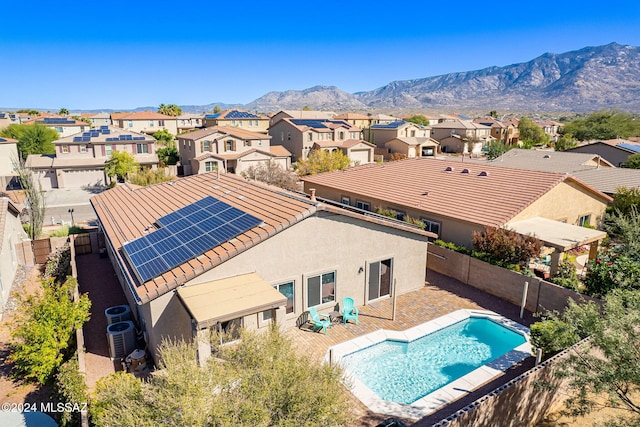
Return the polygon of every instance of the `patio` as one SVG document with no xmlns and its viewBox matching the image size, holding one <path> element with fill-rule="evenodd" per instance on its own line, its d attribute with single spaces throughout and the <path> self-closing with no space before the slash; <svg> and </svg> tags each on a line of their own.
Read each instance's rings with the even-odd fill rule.
<svg viewBox="0 0 640 427">
<path fill-rule="evenodd" d="M 300 354 L 306 354 L 320 361 L 324 357 L 329 347 L 379 329 L 404 330 L 460 309 L 478 309 L 491 310 L 528 327 L 535 320 L 531 313 L 526 312 L 522 320 L 519 316 L 521 308 L 440 274 L 429 270 L 425 287 L 397 297 L 396 321 L 392 321 L 392 300 L 388 299 L 369 305 L 359 307 L 359 323 L 335 324 L 328 330 L 326 335 L 304 329 L 292 328 L 285 332 L 293 341 Z M 452 412 L 465 406 L 496 386 L 496 382 L 505 381 L 522 373 L 525 367 L 519 366 L 506 374 L 440 411 L 428 416 L 430 420 L 436 421 Z M 369 425 L 377 423 L 387 418 L 387 416 L 372 413 L 357 399 L 349 394 L 354 416 L 358 419 L 355 425 Z"/>
</svg>

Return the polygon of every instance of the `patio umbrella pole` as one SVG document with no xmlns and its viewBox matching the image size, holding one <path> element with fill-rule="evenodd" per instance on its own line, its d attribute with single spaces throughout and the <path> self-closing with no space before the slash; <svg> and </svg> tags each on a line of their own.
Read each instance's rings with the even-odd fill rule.
<svg viewBox="0 0 640 427">
<path fill-rule="evenodd" d="M 526 303 L 527 296 L 528 292 L 528 281 L 524 281 L 524 286 L 522 300 L 520 313 L 520 317 L 521 319 L 523 318 L 524 310 Z"/>
</svg>

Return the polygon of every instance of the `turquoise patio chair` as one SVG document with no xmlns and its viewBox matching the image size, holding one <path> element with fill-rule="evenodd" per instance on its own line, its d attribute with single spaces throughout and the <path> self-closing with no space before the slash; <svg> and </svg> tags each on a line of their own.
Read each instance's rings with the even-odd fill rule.
<svg viewBox="0 0 640 427">
<path fill-rule="evenodd" d="M 310 307 L 309 312 L 312 328 L 314 331 L 322 329 L 323 333 L 326 334 L 327 332 L 327 327 L 331 327 L 331 322 L 329 316 L 322 314 L 318 314 L 315 307 Z"/>
<path fill-rule="evenodd" d="M 342 302 L 342 307 L 341 312 L 343 320 L 343 323 L 345 323 L 349 320 L 355 320 L 355 323 L 358 324 L 358 316 L 359 312 L 357 307 L 355 306 L 354 299 L 350 297 L 345 297 Z"/>
</svg>

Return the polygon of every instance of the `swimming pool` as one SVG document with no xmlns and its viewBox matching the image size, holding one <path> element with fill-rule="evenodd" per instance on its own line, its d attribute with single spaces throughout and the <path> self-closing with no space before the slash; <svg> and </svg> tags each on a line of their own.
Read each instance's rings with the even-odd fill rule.
<svg viewBox="0 0 640 427">
<path fill-rule="evenodd" d="M 498 375 L 509 367 L 531 355 L 531 349 L 528 340 L 528 329 L 493 312 L 473 310 L 460 310 L 402 332 L 381 330 L 330 348 L 331 359 L 344 367 L 346 380 L 355 395 L 374 412 L 411 418 L 420 418 L 469 392 Z"/>
</svg>

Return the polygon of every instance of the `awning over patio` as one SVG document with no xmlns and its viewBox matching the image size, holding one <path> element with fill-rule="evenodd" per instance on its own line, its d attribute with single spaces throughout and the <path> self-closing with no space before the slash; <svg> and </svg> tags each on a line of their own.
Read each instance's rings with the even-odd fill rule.
<svg viewBox="0 0 640 427">
<path fill-rule="evenodd" d="M 196 323 L 198 328 L 205 328 L 217 323 L 264 311 L 286 305 L 287 298 L 254 272 L 224 279 L 217 280 L 196 285 L 182 287 L 177 290 L 178 296 Z"/>
<path fill-rule="evenodd" d="M 543 242 L 545 246 L 554 248 L 562 252 L 603 239 L 607 236 L 606 232 L 560 222 L 540 217 L 512 222 L 505 225 L 505 228 L 513 230 L 520 234 L 534 236 Z"/>
</svg>

